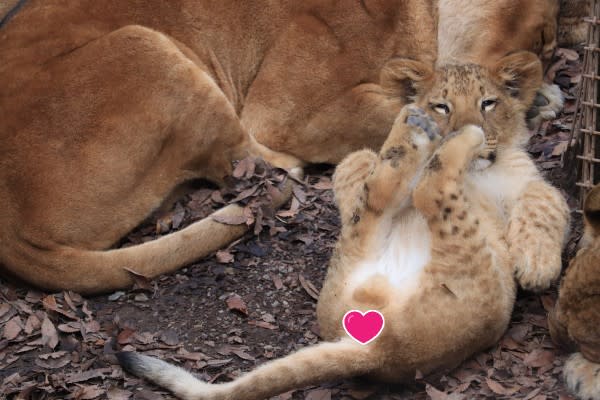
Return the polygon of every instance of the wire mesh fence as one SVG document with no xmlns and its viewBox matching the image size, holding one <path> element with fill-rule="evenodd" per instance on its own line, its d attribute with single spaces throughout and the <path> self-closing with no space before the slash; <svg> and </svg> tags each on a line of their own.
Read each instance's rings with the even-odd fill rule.
<svg viewBox="0 0 600 400">
<path fill-rule="evenodd" d="M 584 18 L 589 27 L 587 40 L 584 47 L 583 70 L 572 131 L 571 146 L 567 155 L 565 166 L 572 179 L 576 181 L 576 185 L 579 191 L 580 209 L 586 194 L 595 184 L 600 183 L 600 87 L 600 46 L 600 0 L 591 0 L 592 4 L 590 17 Z"/>
</svg>

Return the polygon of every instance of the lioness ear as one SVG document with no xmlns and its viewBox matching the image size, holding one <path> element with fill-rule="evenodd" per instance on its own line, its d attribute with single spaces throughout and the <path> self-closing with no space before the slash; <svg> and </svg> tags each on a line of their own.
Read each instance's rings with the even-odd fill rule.
<svg viewBox="0 0 600 400">
<path fill-rule="evenodd" d="M 404 99 L 407 103 L 414 101 L 417 95 L 425 89 L 426 84 L 432 81 L 433 77 L 433 70 L 430 65 L 419 61 L 399 58 L 388 61 L 380 73 L 380 83 L 383 88 L 388 91 L 394 96 L 399 96 Z"/>
<path fill-rule="evenodd" d="M 541 87 L 543 75 L 542 65 L 538 57 L 533 53 L 525 51 L 519 51 L 508 55 L 500 59 L 492 69 L 500 83 L 508 92 L 513 97 L 518 98 L 529 107 L 532 102 L 536 92 Z"/>
<path fill-rule="evenodd" d="M 600 236 L 600 184 L 597 184 L 586 197 L 583 208 L 585 219 L 587 224 L 592 230 L 595 236 Z"/>
</svg>

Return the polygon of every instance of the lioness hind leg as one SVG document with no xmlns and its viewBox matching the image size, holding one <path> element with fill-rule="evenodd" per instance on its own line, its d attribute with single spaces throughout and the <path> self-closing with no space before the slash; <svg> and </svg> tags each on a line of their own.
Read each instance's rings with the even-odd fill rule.
<svg viewBox="0 0 600 400">
<path fill-rule="evenodd" d="M 231 242 L 247 230 L 246 226 L 222 225 L 211 219 L 196 222 L 185 229 L 144 244 L 116 250 L 105 250 L 134 228 L 166 199 L 177 185 L 189 179 L 204 177 L 218 181 L 231 171 L 231 160 L 245 156 L 249 141 L 232 105 L 196 57 L 184 51 L 166 35 L 134 24 L 109 33 L 50 63 L 47 67 L 54 79 L 40 89 L 33 89 L 29 97 L 51 105 L 52 113 L 22 108 L 23 134 L 42 135 L 46 140 L 61 146 L 38 145 L 33 151 L 16 153 L 13 170 L 26 172 L 15 178 L 14 198 L 28 198 L 19 204 L 18 235 L 11 235 L 11 249 L 2 253 L 3 260 L 10 272 L 28 282 L 47 289 L 68 289 L 88 293 L 105 292 L 130 285 L 134 281 L 126 268 L 148 277 L 173 271 Z M 239 215 L 240 207 L 230 206 L 219 213 Z"/>
</svg>

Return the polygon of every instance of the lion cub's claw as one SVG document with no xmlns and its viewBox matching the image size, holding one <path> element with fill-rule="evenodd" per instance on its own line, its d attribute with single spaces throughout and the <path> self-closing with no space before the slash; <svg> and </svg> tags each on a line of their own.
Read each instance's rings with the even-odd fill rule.
<svg viewBox="0 0 600 400">
<path fill-rule="evenodd" d="M 440 137 L 440 132 L 439 128 L 437 124 L 432 117 L 425 113 L 426 112 L 422 109 L 413 105 L 408 105 L 410 106 L 405 107 L 406 111 L 406 118 L 405 123 L 412 127 L 418 128 L 426 134 L 430 141 L 434 141 Z"/>
</svg>

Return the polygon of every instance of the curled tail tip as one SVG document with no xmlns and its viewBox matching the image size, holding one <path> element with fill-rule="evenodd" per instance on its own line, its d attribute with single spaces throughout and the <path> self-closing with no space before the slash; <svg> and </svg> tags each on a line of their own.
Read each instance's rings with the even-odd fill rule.
<svg viewBox="0 0 600 400">
<path fill-rule="evenodd" d="M 143 373 L 144 369 L 144 358 L 150 358 L 134 352 L 119 352 L 115 354 L 119 363 L 126 371 L 138 376 Z"/>
<path fill-rule="evenodd" d="M 585 359 L 581 353 L 575 353 L 567 360 L 564 366 L 563 375 L 567 386 L 571 392 L 575 395 L 577 399 L 584 400 L 600 400 L 600 364 L 595 363 Z"/>
</svg>

